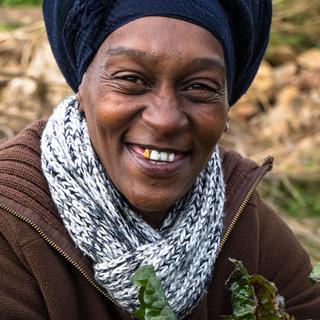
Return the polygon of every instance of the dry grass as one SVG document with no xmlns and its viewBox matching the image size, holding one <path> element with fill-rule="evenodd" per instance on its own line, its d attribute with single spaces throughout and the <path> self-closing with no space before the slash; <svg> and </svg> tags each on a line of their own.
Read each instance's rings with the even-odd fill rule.
<svg viewBox="0 0 320 320">
<path fill-rule="evenodd" d="M 306 34 L 319 37 L 320 19 L 320 2 L 316 0 L 294 1 L 290 0 L 277 0 L 273 1 L 274 7 L 273 28 L 273 32 L 286 32 L 291 33 L 302 32 Z"/>
</svg>

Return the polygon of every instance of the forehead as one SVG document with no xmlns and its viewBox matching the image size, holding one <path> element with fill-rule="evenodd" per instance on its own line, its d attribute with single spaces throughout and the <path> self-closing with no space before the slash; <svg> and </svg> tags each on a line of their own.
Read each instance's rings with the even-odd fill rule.
<svg viewBox="0 0 320 320">
<path fill-rule="evenodd" d="M 145 17 L 130 22 L 119 28 L 109 35 L 99 49 L 98 54 L 105 56 L 127 55 L 136 58 L 172 59 L 185 60 L 183 59 L 207 58 L 214 59 L 224 67 L 224 59 L 222 46 L 219 42 L 210 32 L 203 28 L 192 23 L 177 19 L 165 17 Z"/>
</svg>

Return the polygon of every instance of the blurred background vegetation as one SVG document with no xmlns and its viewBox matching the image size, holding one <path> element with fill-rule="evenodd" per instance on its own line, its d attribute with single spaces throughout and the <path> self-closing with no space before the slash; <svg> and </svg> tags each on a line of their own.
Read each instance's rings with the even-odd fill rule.
<svg viewBox="0 0 320 320">
<path fill-rule="evenodd" d="M 41 5 L 42 1 L 43 0 L 0 0 L 0 5 L 7 6 L 25 6 L 30 5 L 34 6 L 37 5 Z"/>
<path fill-rule="evenodd" d="M 270 43 L 272 45 L 270 46 L 288 44 L 299 52 L 301 52 L 307 48 L 316 47 L 320 48 L 319 32 L 320 26 L 320 2 L 317 0 L 302 0 L 298 1 L 290 0 L 273 0 L 274 7 L 273 30 Z"/>
<path fill-rule="evenodd" d="M 314 259 L 320 260 L 320 88 L 320 0 L 273 0 L 274 16 L 270 44 L 265 60 L 251 89 L 232 109 L 230 113 L 231 128 L 223 138 L 223 144 L 239 151 L 244 155 L 260 163 L 264 157 L 271 155 L 275 157 L 274 169 L 261 184 L 260 189 L 271 205 L 281 214 L 298 236 Z M 0 0 L 0 137 L 8 137 L 14 135 L 28 123 L 38 118 L 47 116 L 58 102 L 71 93 L 57 69 L 48 46 L 41 18 L 40 0 Z"/>
</svg>

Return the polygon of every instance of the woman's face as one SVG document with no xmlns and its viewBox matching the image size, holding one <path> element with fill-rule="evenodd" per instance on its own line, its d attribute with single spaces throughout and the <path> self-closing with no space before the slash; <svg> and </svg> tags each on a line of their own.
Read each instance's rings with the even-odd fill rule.
<svg viewBox="0 0 320 320">
<path fill-rule="evenodd" d="M 103 43 L 84 76 L 79 91 L 81 107 L 85 113 L 92 143 L 97 154 L 113 183 L 135 209 L 143 214 L 164 213 L 181 198 L 185 195 L 195 181 L 198 174 L 204 168 L 225 128 L 228 110 L 225 66 L 222 47 L 212 34 L 199 26 L 180 20 L 162 17 L 146 17 L 131 22 L 114 31 Z"/>
</svg>

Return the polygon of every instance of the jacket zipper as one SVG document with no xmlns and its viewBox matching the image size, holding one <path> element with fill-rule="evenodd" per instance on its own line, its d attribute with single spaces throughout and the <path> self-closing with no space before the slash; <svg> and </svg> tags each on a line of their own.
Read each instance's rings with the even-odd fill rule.
<svg viewBox="0 0 320 320">
<path fill-rule="evenodd" d="M 60 254 L 72 265 L 76 268 L 93 287 L 104 296 L 114 304 L 118 306 L 120 308 L 122 308 L 119 303 L 110 296 L 98 285 L 95 282 L 83 269 L 76 261 L 72 258 L 62 249 L 56 244 L 32 221 L 13 210 L 2 204 L 0 204 L 0 208 L 6 211 L 33 227 L 40 236 L 52 247 Z"/>
<path fill-rule="evenodd" d="M 257 178 L 252 186 L 244 198 L 240 205 L 229 226 L 220 242 L 219 246 L 217 250 L 216 259 L 217 259 L 221 252 L 224 246 L 235 226 L 237 222 L 254 192 L 257 186 L 264 176 L 272 167 L 273 158 L 271 157 L 267 157 L 264 161 L 263 163 L 264 169 Z"/>
<path fill-rule="evenodd" d="M 36 224 L 27 218 L 8 207 L 0 203 L 0 208 L 6 211 L 33 227 L 40 236 L 52 247 L 67 260 L 70 264 L 74 266 L 94 288 L 114 304 L 121 308 L 120 304 L 109 295 L 85 272 L 81 266 L 62 249 L 49 238 Z M 269 157 L 264 161 L 263 165 L 267 165 L 266 166 L 254 183 L 246 195 L 231 222 L 221 241 L 217 251 L 216 259 L 218 257 L 236 224 L 252 195 L 256 188 L 258 184 L 262 179 L 266 172 L 270 170 L 272 165 L 273 158 Z"/>
</svg>

